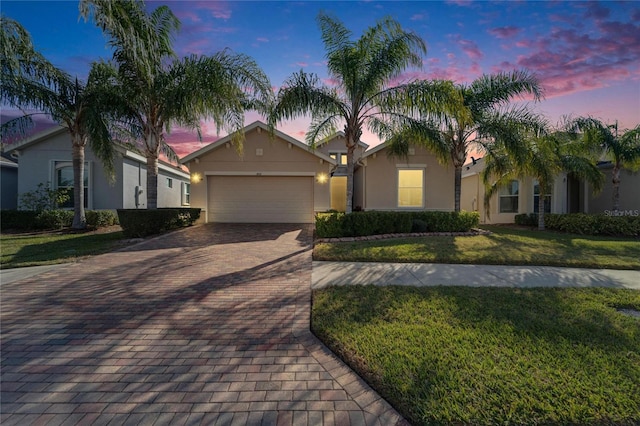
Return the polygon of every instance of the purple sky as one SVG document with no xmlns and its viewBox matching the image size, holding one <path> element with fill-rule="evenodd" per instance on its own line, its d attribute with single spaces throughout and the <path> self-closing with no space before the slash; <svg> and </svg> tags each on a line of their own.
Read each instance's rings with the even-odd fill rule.
<svg viewBox="0 0 640 426">
<path fill-rule="evenodd" d="M 228 2 L 198 1 L 147 2 L 150 8 L 167 3 L 183 24 L 174 44 L 178 55 L 213 53 L 225 48 L 252 56 L 268 75 L 276 90 L 290 74 L 301 69 L 316 73 L 328 83 L 323 46 L 315 18 L 320 10 L 335 14 L 352 30 L 356 38 L 379 18 L 388 15 L 398 20 L 405 29 L 414 31 L 426 41 L 428 49 L 423 68 L 409 70 L 402 78 L 445 78 L 460 83 L 469 83 L 482 74 L 524 68 L 536 74 L 544 87 L 547 98 L 534 106 L 554 123 L 564 115 L 591 115 L 611 124 L 617 119 L 621 128 L 631 128 L 640 123 L 640 2 L 608 1 L 604 2 L 552 1 L 472 2 L 454 0 L 450 1 L 404 2 L 354 1 L 333 2 L 237 1 Z M 95 25 L 78 19 L 77 1 L 14 1 L 2 0 L 2 13 L 20 22 L 31 34 L 37 48 L 53 63 L 83 80 L 86 76 L 92 60 L 111 57 L 106 41 Z M 168 140 L 181 157 L 218 138 L 213 123 L 203 123 L 203 142 L 193 133 L 175 128 Z M 309 120 L 300 119 L 282 124 L 279 129 L 303 141 Z M 380 143 L 372 134 L 365 133 L 362 140 L 372 145 Z M 253 113 L 248 113 L 246 125 L 260 117 Z"/>
</svg>

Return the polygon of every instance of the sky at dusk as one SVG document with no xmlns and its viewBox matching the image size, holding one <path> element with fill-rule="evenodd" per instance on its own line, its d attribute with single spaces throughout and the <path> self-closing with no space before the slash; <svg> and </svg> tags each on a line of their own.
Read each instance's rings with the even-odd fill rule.
<svg viewBox="0 0 640 426">
<path fill-rule="evenodd" d="M 192 54 L 207 55 L 226 48 L 251 56 L 267 72 L 275 91 L 293 73 L 301 69 L 317 74 L 327 84 L 333 84 L 326 73 L 326 59 L 316 20 L 319 11 L 324 11 L 339 17 L 352 32 L 354 40 L 383 16 L 390 16 L 399 21 L 405 30 L 412 30 L 425 40 L 428 50 L 421 69 L 410 69 L 398 80 L 425 79 L 448 79 L 458 83 L 469 83 L 483 74 L 524 68 L 535 74 L 545 89 L 545 99 L 533 106 L 554 124 L 564 115 L 590 115 L 609 123 L 618 120 L 620 128 L 630 128 L 640 124 L 640 2 L 608 1 L 601 2 L 547 1 L 476 2 L 454 0 L 450 1 L 383 2 L 379 1 L 301 1 L 297 2 L 275 1 L 200 1 L 146 2 L 150 9 L 166 3 L 183 24 L 173 44 L 179 57 Z M 99 58 L 110 59 L 111 53 L 101 32 L 93 23 L 79 19 L 77 1 L 1 1 L 1 13 L 18 21 L 29 31 L 38 50 L 55 65 L 82 79 L 86 78 L 91 62 Z M 204 122 L 202 142 L 192 133 L 175 127 L 167 140 L 181 157 L 217 139 L 215 124 Z M 278 129 L 302 141 L 310 120 L 299 119 L 282 123 Z M 366 131 L 361 140 L 373 146 L 381 142 Z M 261 117 L 254 113 L 247 113 L 246 125 Z M 13 113 L 4 108 L 3 117 Z"/>
</svg>

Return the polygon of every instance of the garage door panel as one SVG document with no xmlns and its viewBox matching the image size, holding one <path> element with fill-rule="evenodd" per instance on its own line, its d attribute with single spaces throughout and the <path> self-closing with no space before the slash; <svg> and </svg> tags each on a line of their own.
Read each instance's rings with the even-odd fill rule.
<svg viewBox="0 0 640 426">
<path fill-rule="evenodd" d="M 311 223 L 313 219 L 313 176 L 213 176 L 208 180 L 209 192 L 208 220 L 214 222 L 277 223 Z"/>
</svg>

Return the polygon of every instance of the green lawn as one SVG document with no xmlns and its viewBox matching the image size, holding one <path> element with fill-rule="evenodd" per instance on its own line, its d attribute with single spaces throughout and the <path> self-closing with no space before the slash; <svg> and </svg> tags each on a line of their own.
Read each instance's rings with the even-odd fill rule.
<svg viewBox="0 0 640 426">
<path fill-rule="evenodd" d="M 486 226 L 493 234 L 486 235 L 458 237 L 436 236 L 367 241 L 316 244 L 314 251 L 314 260 L 435 263 L 492 264 L 523 265 L 541 265 L 598 268 L 621 269 L 640 269 L 640 240 L 573 235 L 547 231 L 527 230 L 498 226 Z"/>
<path fill-rule="evenodd" d="M 76 233 L 54 232 L 27 234 L 0 234 L 0 243 L 1 251 L 0 264 L 3 268 L 10 268 L 71 262 L 80 257 L 106 252 L 122 245 L 122 232 L 118 231 L 95 233 Z"/>
<path fill-rule="evenodd" d="M 636 424 L 640 419 L 640 319 L 617 312 L 617 307 L 640 309 L 640 291 L 614 289 L 515 289 L 448 287 L 423 288 L 399 287 L 348 286 L 315 290 L 312 312 L 312 329 L 334 352 L 338 354 L 415 425 L 452 424 L 585 424 Z"/>
</svg>

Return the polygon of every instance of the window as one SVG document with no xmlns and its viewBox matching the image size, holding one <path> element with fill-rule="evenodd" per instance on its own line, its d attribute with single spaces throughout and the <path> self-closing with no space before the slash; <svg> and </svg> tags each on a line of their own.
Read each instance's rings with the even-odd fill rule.
<svg viewBox="0 0 640 426">
<path fill-rule="evenodd" d="M 182 185 L 182 205 L 189 205 L 190 203 L 190 183 L 187 183 L 183 182 Z"/>
<path fill-rule="evenodd" d="M 66 161 L 54 161 L 54 180 L 56 189 L 66 190 L 66 192 L 69 197 L 67 201 L 59 206 L 61 208 L 74 208 L 74 179 L 72 162 Z M 84 167 L 84 207 L 88 209 L 89 203 L 89 190 L 88 186 L 89 178 L 89 170 L 88 163 L 85 162 Z"/>
<path fill-rule="evenodd" d="M 171 178 L 166 178 L 166 183 L 168 188 L 173 188 L 173 179 Z"/>
<path fill-rule="evenodd" d="M 518 211 L 519 182 L 515 180 L 511 180 L 506 186 L 501 188 L 499 194 L 499 213 L 517 213 Z"/>
<path fill-rule="evenodd" d="M 347 154 L 345 153 L 337 153 L 333 152 L 335 153 L 330 153 L 330 157 L 335 160 L 338 160 L 338 165 L 346 165 L 347 163 Z"/>
<path fill-rule="evenodd" d="M 534 180 L 533 184 L 534 184 L 533 192 L 534 194 L 534 207 L 533 212 L 537 214 L 539 210 L 540 190 L 540 186 L 538 181 Z M 544 197 L 544 213 L 551 213 L 551 195 L 547 193 Z"/>
<path fill-rule="evenodd" d="M 424 170 L 420 169 L 398 169 L 398 207 L 423 207 L 424 179 Z"/>
</svg>

